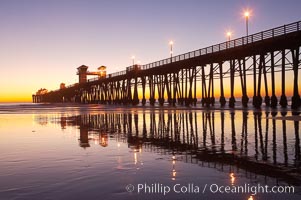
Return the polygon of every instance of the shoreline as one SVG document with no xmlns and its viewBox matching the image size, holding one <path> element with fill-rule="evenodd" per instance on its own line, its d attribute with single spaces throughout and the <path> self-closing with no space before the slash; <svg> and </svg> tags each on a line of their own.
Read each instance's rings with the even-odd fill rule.
<svg viewBox="0 0 301 200">
<path fill-rule="evenodd" d="M 300 121 L 301 117 L 299 117 L 301 110 L 299 109 L 283 108 L 279 107 L 274 109 L 269 107 L 262 106 L 262 108 L 258 109 L 251 106 L 244 108 L 241 104 L 234 108 L 230 108 L 227 106 L 222 107 L 218 104 L 212 107 L 203 107 L 200 102 L 195 106 L 171 106 L 167 104 L 161 107 L 159 104 L 153 106 L 148 104 L 144 105 L 140 104 L 135 106 L 131 105 L 103 104 L 90 104 L 68 103 L 16 103 L 18 104 L 12 103 L 12 104 L 0 103 L 0 114 L 19 114 L 49 112 L 60 112 L 64 113 L 72 111 L 89 112 L 116 112 L 121 111 L 121 112 L 137 110 L 146 111 L 185 111 L 203 111 L 207 112 L 214 111 L 224 112 L 222 111 L 233 112 L 247 112 L 260 113 L 264 112 L 271 113 L 272 116 L 268 117 L 283 120 L 283 119 Z M 286 115 L 291 115 L 290 118 Z"/>
</svg>

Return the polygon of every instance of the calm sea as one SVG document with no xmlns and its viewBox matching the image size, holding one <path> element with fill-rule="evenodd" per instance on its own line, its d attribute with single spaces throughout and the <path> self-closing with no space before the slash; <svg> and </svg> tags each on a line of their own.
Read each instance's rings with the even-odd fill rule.
<svg viewBox="0 0 301 200">
<path fill-rule="evenodd" d="M 280 112 L 266 110 L 243 110 L 199 109 L 180 107 L 139 106 L 133 107 L 106 105 L 50 104 L 0 104 L 0 199 L 6 200 L 77 199 L 221 199 L 242 199 L 246 200 L 269 199 L 301 199 L 300 140 L 300 114 L 284 110 Z"/>
</svg>

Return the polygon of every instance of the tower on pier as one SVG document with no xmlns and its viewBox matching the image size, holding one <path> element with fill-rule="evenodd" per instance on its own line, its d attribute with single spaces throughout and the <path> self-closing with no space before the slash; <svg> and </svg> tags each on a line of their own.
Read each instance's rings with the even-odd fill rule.
<svg viewBox="0 0 301 200">
<path fill-rule="evenodd" d="M 76 69 L 78 69 L 77 75 L 79 75 L 79 83 L 86 83 L 87 81 L 87 72 L 88 66 L 82 65 Z"/>
</svg>

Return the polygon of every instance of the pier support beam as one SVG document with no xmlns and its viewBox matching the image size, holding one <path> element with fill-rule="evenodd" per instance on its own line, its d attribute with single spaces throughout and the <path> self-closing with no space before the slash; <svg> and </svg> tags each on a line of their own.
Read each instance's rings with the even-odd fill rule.
<svg viewBox="0 0 301 200">
<path fill-rule="evenodd" d="M 150 97 L 149 102 L 150 100 L 150 105 L 154 106 L 152 105 L 154 105 L 156 100 L 155 99 L 155 81 L 153 75 L 150 75 L 149 78 L 149 83 Z"/>
<path fill-rule="evenodd" d="M 265 56 L 264 56 L 263 60 L 264 59 L 262 67 L 263 67 L 264 82 L 265 86 L 265 95 L 266 93 L 265 100 L 265 104 L 266 106 L 270 106 L 270 98 L 268 92 L 267 76 L 267 72 L 266 65 Z"/>
<path fill-rule="evenodd" d="M 163 106 L 165 100 L 164 99 L 164 94 L 165 88 L 164 79 L 163 75 L 157 75 L 157 84 L 158 92 L 159 98 L 158 96 L 159 105 L 162 106 Z"/>
<path fill-rule="evenodd" d="M 163 87 L 167 88 L 166 89 L 168 100 L 169 105 L 171 105 L 171 95 L 170 84 L 170 80 L 168 80 L 168 76 L 169 78 L 168 74 L 165 74 L 164 76 L 164 80 Z M 163 92 L 163 99 L 164 97 L 164 90 Z"/>
<path fill-rule="evenodd" d="M 255 107 L 257 99 L 256 94 L 257 96 L 257 89 L 256 91 L 257 84 L 256 84 L 257 82 L 256 77 L 257 77 L 256 73 L 256 69 L 257 65 L 256 55 L 254 55 L 253 58 L 253 101 L 252 103 L 254 107 Z"/>
<path fill-rule="evenodd" d="M 274 56 L 274 52 L 271 52 L 271 77 L 272 91 L 271 102 L 271 106 L 272 108 L 276 108 L 277 106 L 277 102 L 278 102 L 275 92 L 275 69 Z"/>
<path fill-rule="evenodd" d="M 214 90 L 214 79 L 213 72 L 214 74 L 213 70 L 214 68 L 213 63 L 211 64 L 210 73 L 211 88 L 211 92 L 210 103 L 213 107 L 215 103 Z M 209 90 L 208 92 L 210 92 Z"/>
<path fill-rule="evenodd" d="M 181 80 L 178 82 L 180 83 L 179 88 L 180 94 L 180 98 L 178 98 L 178 101 L 180 105 L 183 105 L 184 101 L 184 69 L 181 69 Z"/>
<path fill-rule="evenodd" d="M 135 77 L 134 90 L 133 99 L 132 104 L 134 105 L 138 105 L 139 104 L 138 91 L 138 79 L 139 78 Z"/>
<path fill-rule="evenodd" d="M 224 96 L 224 91 L 223 76 L 223 68 L 222 64 L 224 63 L 220 62 L 219 64 L 220 74 L 220 100 L 219 100 L 221 107 L 224 107 L 226 103 L 226 100 Z"/>
<path fill-rule="evenodd" d="M 258 71 L 258 81 L 257 90 L 257 94 L 253 100 L 253 104 L 255 108 L 260 108 L 262 104 L 261 89 L 261 80 L 262 70 L 265 65 L 265 60 L 264 55 L 260 55 Z"/>
<path fill-rule="evenodd" d="M 294 49 L 291 50 L 293 63 L 294 81 L 293 95 L 292 100 L 292 106 L 291 104 L 292 109 L 296 109 L 296 108 L 300 107 L 301 102 L 300 101 L 300 97 L 298 87 L 298 75 L 299 57 L 299 46 L 298 48 Z"/>
<path fill-rule="evenodd" d="M 202 73 L 201 77 L 202 75 L 201 81 L 202 79 L 202 99 L 201 101 L 203 107 L 206 103 L 207 101 L 207 96 L 206 85 L 205 74 L 204 67 L 206 66 L 202 66 Z"/>
<path fill-rule="evenodd" d="M 242 94 L 242 103 L 243 107 L 247 107 L 248 105 L 248 103 L 249 99 L 247 95 L 246 84 L 246 69 L 245 58 L 243 58 L 243 62 L 241 65 L 241 60 L 238 60 L 240 75 L 241 82 Z"/>
<path fill-rule="evenodd" d="M 230 89 L 231 95 L 229 101 L 229 106 L 230 108 L 234 108 L 235 104 L 234 91 L 234 83 L 235 67 L 235 60 L 230 60 Z"/>
<path fill-rule="evenodd" d="M 287 99 L 285 93 L 285 65 L 286 61 L 285 50 L 286 49 L 282 50 L 282 63 L 281 78 L 282 76 L 281 81 L 281 96 L 279 104 L 280 104 L 282 108 L 286 108 L 288 104 L 287 101 Z"/>
<path fill-rule="evenodd" d="M 127 96 L 126 100 L 127 98 L 126 104 L 130 104 L 132 102 L 132 98 L 131 83 L 131 78 L 128 78 L 127 81 Z"/>
<path fill-rule="evenodd" d="M 178 73 L 173 73 L 173 99 L 172 103 L 174 107 L 176 103 L 176 101 L 177 95 L 176 97 L 177 93 L 178 79 Z"/>
<path fill-rule="evenodd" d="M 192 92 L 193 86 L 193 82 L 195 75 L 194 76 L 195 72 L 195 68 L 192 68 L 192 72 L 190 68 L 189 70 L 189 86 L 188 99 L 186 101 L 186 106 L 189 106 L 193 104 Z"/>
<path fill-rule="evenodd" d="M 185 94 L 184 92 L 185 96 L 184 101 L 185 106 L 188 106 L 189 105 L 188 100 L 188 79 L 190 72 L 190 70 L 188 69 L 184 70 L 186 71 L 185 74 Z"/>
<path fill-rule="evenodd" d="M 242 98 L 242 102 L 245 108 L 246 107 L 248 106 L 249 98 L 247 95 L 247 88 L 246 73 L 246 66 L 245 57 L 243 60 L 243 78 L 244 86 L 244 90 Z"/>
<path fill-rule="evenodd" d="M 146 77 L 142 76 L 144 77 L 141 77 L 142 87 L 142 97 L 143 95 L 142 100 L 142 105 L 145 105 L 146 103 L 145 94 L 146 80 L 145 81 Z"/>
</svg>

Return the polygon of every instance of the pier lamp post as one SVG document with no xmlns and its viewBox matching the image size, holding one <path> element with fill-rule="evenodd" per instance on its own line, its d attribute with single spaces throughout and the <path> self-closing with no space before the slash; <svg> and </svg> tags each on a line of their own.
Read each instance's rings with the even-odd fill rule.
<svg viewBox="0 0 301 200">
<path fill-rule="evenodd" d="M 174 42 L 172 41 L 169 42 L 170 48 L 170 53 L 171 61 L 172 61 L 173 47 Z"/>
<path fill-rule="evenodd" d="M 137 64 L 137 69 L 139 69 L 140 71 L 141 67 L 141 61 L 139 60 L 137 60 L 136 64 L 137 62 L 136 66 Z"/>
<path fill-rule="evenodd" d="M 232 32 L 230 31 L 227 32 L 227 38 L 229 42 L 231 39 Z"/>
<path fill-rule="evenodd" d="M 250 12 L 249 11 L 245 11 L 244 14 L 246 21 L 246 34 L 248 37 L 248 23 L 250 15 Z"/>
<path fill-rule="evenodd" d="M 226 44 L 226 48 L 229 48 L 230 47 L 230 43 L 232 32 L 230 31 L 229 30 L 226 34 L 228 42 L 227 40 Z"/>
<path fill-rule="evenodd" d="M 133 65 L 134 67 L 135 60 L 135 56 L 133 56 L 131 57 Z"/>
</svg>

